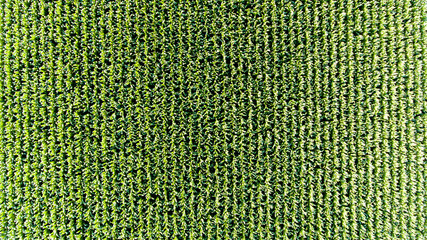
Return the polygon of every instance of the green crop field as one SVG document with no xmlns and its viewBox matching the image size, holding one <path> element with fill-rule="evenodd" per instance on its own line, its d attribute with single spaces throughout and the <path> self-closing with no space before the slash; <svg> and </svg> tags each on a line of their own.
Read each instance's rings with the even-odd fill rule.
<svg viewBox="0 0 427 240">
<path fill-rule="evenodd" d="M 230 0 L 0 0 L 0 239 L 325 239 L 427 239 L 427 3 L 421 0 Z"/>
</svg>

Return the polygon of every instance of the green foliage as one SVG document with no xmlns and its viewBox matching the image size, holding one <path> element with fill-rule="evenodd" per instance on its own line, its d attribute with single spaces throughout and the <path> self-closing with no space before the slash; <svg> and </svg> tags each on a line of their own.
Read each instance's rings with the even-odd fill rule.
<svg viewBox="0 0 427 240">
<path fill-rule="evenodd" d="M 424 239 L 427 235 L 426 161 L 427 119 L 426 4 L 420 0 L 270 0 L 244 1 L 158 0 L 152 1 L 108 0 L 0 0 L 0 239 Z"/>
</svg>

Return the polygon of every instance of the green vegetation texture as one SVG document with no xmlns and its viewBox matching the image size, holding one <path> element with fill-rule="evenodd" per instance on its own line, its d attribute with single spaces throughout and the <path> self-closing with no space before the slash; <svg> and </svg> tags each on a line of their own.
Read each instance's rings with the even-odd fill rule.
<svg viewBox="0 0 427 240">
<path fill-rule="evenodd" d="M 230 0 L 145 0 L 56 0 L 0 0 L 0 239 L 394 239 L 427 239 L 426 157 L 427 121 L 426 2 L 419 0 Z"/>
</svg>

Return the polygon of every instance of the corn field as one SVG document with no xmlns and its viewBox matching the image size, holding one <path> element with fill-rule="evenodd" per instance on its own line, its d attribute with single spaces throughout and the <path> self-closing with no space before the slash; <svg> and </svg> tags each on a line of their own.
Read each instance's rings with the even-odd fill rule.
<svg viewBox="0 0 427 240">
<path fill-rule="evenodd" d="M 427 4 L 421 0 L 132 0 L 0 0 L 0 239 L 348 239 L 427 239 L 427 234 L 427 148 Z"/>
</svg>

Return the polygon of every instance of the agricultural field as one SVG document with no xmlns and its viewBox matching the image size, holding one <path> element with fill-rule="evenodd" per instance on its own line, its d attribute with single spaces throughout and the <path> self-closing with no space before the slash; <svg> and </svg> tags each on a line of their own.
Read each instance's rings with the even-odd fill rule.
<svg viewBox="0 0 427 240">
<path fill-rule="evenodd" d="M 426 157 L 427 131 L 427 18 L 426 3 L 421 0 L 158 0 L 0 0 L 0 239 L 318 239 L 427 239 Z"/>
</svg>

